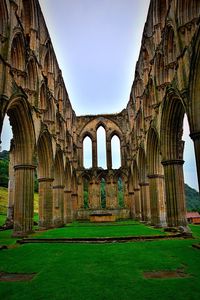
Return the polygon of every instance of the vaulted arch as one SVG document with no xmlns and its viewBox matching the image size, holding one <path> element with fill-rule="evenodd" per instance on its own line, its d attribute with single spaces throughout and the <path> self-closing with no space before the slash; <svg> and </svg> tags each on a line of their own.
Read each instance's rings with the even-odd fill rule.
<svg viewBox="0 0 200 300">
<path fill-rule="evenodd" d="M 26 85 L 28 89 L 32 91 L 36 91 L 38 78 L 37 74 L 37 70 L 36 63 L 34 59 L 35 58 L 30 58 L 32 59 L 29 59 L 27 66 L 27 78 Z"/>
<path fill-rule="evenodd" d="M 5 0 L 1 0 L 0 3 L 0 35 L 1 37 L 5 37 L 6 35 L 6 30 L 8 23 L 8 14 L 6 2 Z"/>
<path fill-rule="evenodd" d="M 183 104 L 179 96 L 174 90 L 169 90 L 164 101 L 162 109 L 161 126 L 161 142 L 162 162 L 164 169 L 165 180 L 166 194 L 167 214 L 167 218 L 168 226 L 187 226 L 186 217 L 185 194 L 184 187 L 183 164 L 183 154 L 184 144 L 182 140 L 183 126 L 183 119 L 185 111 Z"/>
<path fill-rule="evenodd" d="M 33 221 L 33 205 L 34 189 L 35 161 L 35 134 L 31 112 L 29 105 L 26 99 L 19 95 L 17 95 L 11 99 L 7 108 L 7 113 L 9 117 L 12 128 L 13 133 L 14 145 L 15 148 L 14 153 L 14 176 L 15 180 L 14 205 L 14 235 L 18 236 L 22 236 L 32 231 Z"/>
<path fill-rule="evenodd" d="M 53 182 L 54 178 L 53 163 L 53 158 L 52 139 L 50 134 L 45 127 L 41 132 L 38 141 L 37 145 L 38 161 L 38 170 L 39 192 L 39 223 L 40 227 L 49 228 L 53 226 L 52 222 L 53 216 Z"/>
<path fill-rule="evenodd" d="M 147 155 L 148 173 L 149 183 L 150 197 L 151 225 L 158 226 L 166 226 L 166 213 L 165 198 L 164 181 L 163 168 L 161 164 L 160 149 L 160 144 L 158 135 L 157 130 L 150 126 L 148 133 L 147 140 Z"/>
<path fill-rule="evenodd" d="M 14 37 L 12 41 L 11 50 L 11 61 L 12 67 L 18 70 L 24 71 L 25 67 L 25 45 L 24 40 L 21 33 L 17 33 Z"/>
<path fill-rule="evenodd" d="M 53 218 L 54 226 L 58 227 L 63 225 L 64 223 L 64 184 L 65 180 L 64 173 L 64 168 L 63 153 L 61 149 L 57 149 L 55 157 L 54 166 L 54 173 L 53 192 Z"/>
</svg>

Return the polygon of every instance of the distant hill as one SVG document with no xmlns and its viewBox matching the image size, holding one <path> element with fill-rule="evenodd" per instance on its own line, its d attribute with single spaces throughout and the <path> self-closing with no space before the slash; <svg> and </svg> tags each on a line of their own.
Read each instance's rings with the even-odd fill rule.
<svg viewBox="0 0 200 300">
<path fill-rule="evenodd" d="M 200 196 L 198 192 L 197 191 L 186 184 L 185 185 L 185 190 L 186 202 L 187 210 L 190 211 L 196 211 L 200 212 Z"/>
<path fill-rule="evenodd" d="M 8 185 L 8 176 L 9 160 L 9 152 L 5 150 L 1 152 L 0 153 L 0 186 L 3 187 L 7 187 Z"/>
</svg>

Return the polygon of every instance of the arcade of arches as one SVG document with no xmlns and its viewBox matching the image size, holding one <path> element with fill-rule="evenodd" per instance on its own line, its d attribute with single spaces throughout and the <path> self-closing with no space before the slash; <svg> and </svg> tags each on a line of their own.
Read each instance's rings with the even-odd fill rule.
<svg viewBox="0 0 200 300">
<path fill-rule="evenodd" d="M 142 38 L 141 48 L 135 71 L 135 76 L 126 109 L 117 114 L 77 116 L 73 110 L 39 4 L 37 0 L 0 0 L 0 133 L 6 113 L 9 117 L 13 133 L 10 151 L 8 218 L 14 222 L 14 235 L 22 236 L 32 231 L 33 221 L 34 176 L 37 171 L 39 186 L 39 227 L 46 228 L 61 226 L 75 219 L 88 219 L 91 213 L 105 211 L 113 214 L 117 218 L 132 218 L 146 222 L 156 226 L 187 227 L 184 189 L 183 162 L 184 141 L 182 141 L 183 119 L 186 113 L 189 123 L 190 135 L 194 143 L 198 180 L 200 184 L 200 74 L 200 1 L 192 0 L 151 0 Z M 107 168 L 98 168 L 97 145 L 97 129 L 102 126 L 105 130 Z M 117 136 L 120 142 L 121 166 L 117 169 L 112 169 L 111 141 L 113 136 Z M 83 166 L 83 142 L 86 137 L 91 138 L 92 167 L 88 169 Z M 117 200 L 119 177 L 123 188 L 123 207 Z M 107 201 L 102 202 L 100 188 L 103 182 Z M 84 186 L 87 186 L 88 196 L 88 204 L 84 204 Z"/>
</svg>

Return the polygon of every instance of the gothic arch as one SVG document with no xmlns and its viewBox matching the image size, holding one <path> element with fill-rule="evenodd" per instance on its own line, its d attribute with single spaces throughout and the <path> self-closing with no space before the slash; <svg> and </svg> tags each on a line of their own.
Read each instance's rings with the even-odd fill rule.
<svg viewBox="0 0 200 300">
<path fill-rule="evenodd" d="M 193 0 L 180 0 L 182 1 L 177 1 L 177 17 L 179 26 L 181 26 L 187 23 L 196 18 L 196 20 L 199 16 L 200 10 L 200 5 L 199 1 Z"/>
<path fill-rule="evenodd" d="M 193 140 L 194 144 L 196 160 L 199 186 L 200 188 L 200 132 L 200 124 L 199 120 L 200 110 L 200 89 L 199 91 L 200 83 L 200 30 L 199 28 L 195 37 L 196 38 L 194 48 L 193 54 L 191 60 L 191 64 L 189 82 L 189 114 L 188 119 L 190 127 L 191 134 L 190 135 Z"/>
<path fill-rule="evenodd" d="M 147 140 L 147 155 L 148 173 L 149 175 L 156 174 L 163 174 L 161 162 L 159 144 L 160 146 L 158 134 L 156 130 L 152 127 L 150 127 L 148 131 Z"/>
<path fill-rule="evenodd" d="M 35 160 L 35 134 L 34 127 L 29 105 L 26 99 L 21 95 L 16 95 L 11 98 L 9 103 L 7 107 L 7 113 L 9 117 L 12 128 L 13 133 L 14 145 L 15 148 L 14 153 L 14 176 L 15 180 L 14 205 L 14 235 L 18 235 L 22 236 L 26 233 L 32 231 L 33 223 L 33 206 L 34 188 Z"/>
<path fill-rule="evenodd" d="M 150 126 L 148 133 L 147 140 L 147 154 L 148 174 L 149 182 L 150 202 L 151 224 L 155 226 L 166 226 L 166 213 L 165 200 L 164 181 L 163 168 L 161 164 L 159 135 L 158 137 L 157 130 Z"/>
<path fill-rule="evenodd" d="M 182 226 L 186 226 L 187 223 L 186 218 L 185 193 L 184 189 L 183 160 L 183 143 L 182 139 L 183 125 L 183 119 L 185 111 L 182 101 L 178 94 L 174 90 L 169 90 L 164 100 L 162 108 L 161 125 L 161 130 L 160 134 L 161 138 L 161 143 L 162 163 L 164 168 L 165 184 L 166 198 L 167 218 L 168 226 L 175 226 L 173 227 Z"/>
<path fill-rule="evenodd" d="M 22 35 L 19 31 L 18 34 L 17 32 L 13 38 L 11 46 L 11 61 L 12 67 L 18 70 L 24 71 L 25 67 L 25 43 Z"/>
<path fill-rule="evenodd" d="M 37 87 L 38 76 L 37 71 L 36 63 L 34 58 L 32 57 L 31 57 L 28 62 L 27 67 L 27 78 L 26 87 L 31 91 L 36 91 Z"/>
<path fill-rule="evenodd" d="M 166 72 L 164 66 L 164 58 L 163 53 L 159 52 L 157 52 L 155 58 L 155 76 L 156 84 L 159 89 L 164 85 L 165 81 L 166 74 L 164 73 Z"/>
<path fill-rule="evenodd" d="M 30 41 L 30 37 L 31 29 L 33 29 L 37 28 L 38 23 L 37 20 L 37 11 L 35 1 L 31 0 L 22 0 L 21 18 L 22 22 L 24 26 L 24 31 L 28 42 Z"/>
<path fill-rule="evenodd" d="M 53 191 L 53 218 L 54 226 L 58 227 L 63 225 L 64 223 L 64 185 L 65 181 L 64 172 L 64 168 L 63 153 L 61 149 L 57 149 L 54 162 L 54 172 Z"/>
<path fill-rule="evenodd" d="M 40 94 L 38 106 L 41 111 L 44 112 L 48 109 L 47 106 L 47 88 L 45 83 L 43 82 L 40 88 Z"/>
<path fill-rule="evenodd" d="M 8 22 L 8 14 L 6 2 L 5 0 L 1 0 L 0 3 L 0 37 L 4 38 L 6 34 L 6 30 Z"/>
<path fill-rule="evenodd" d="M 38 161 L 38 170 L 39 192 L 39 223 L 40 227 L 48 228 L 52 227 L 53 211 L 53 182 L 54 178 L 53 169 L 53 158 L 52 139 L 50 133 L 45 127 L 41 132 L 38 141 L 37 145 Z"/>
</svg>

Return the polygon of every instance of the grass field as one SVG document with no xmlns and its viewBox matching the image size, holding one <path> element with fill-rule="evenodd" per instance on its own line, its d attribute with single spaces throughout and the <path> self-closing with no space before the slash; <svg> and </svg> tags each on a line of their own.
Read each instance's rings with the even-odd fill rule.
<svg viewBox="0 0 200 300">
<path fill-rule="evenodd" d="M 12 242 L 10 250 L 0 250 L 0 258 L 1 264 L 0 271 L 8 272 L 31 273 L 35 272 L 36 276 L 33 280 L 25 282 L 0 282 L 0 299 L 21 300 L 31 299 L 38 300 L 52 299 L 83 300 L 110 300 L 114 299 L 125 300 L 131 299 L 144 300 L 167 299 L 176 300 L 189 299 L 194 300 L 199 299 L 200 291 L 200 251 L 196 249 L 192 248 L 192 243 L 200 243 L 200 226 L 192 226 L 191 227 L 196 239 L 180 240 L 172 240 L 130 243 L 96 244 L 28 244 L 15 247 Z M 100 227 L 108 234 L 109 228 L 123 231 L 123 228 L 128 228 L 133 231 L 135 227 L 142 233 L 146 233 L 143 225 L 125 224 L 113 226 L 87 226 L 87 224 L 80 224 L 76 223 L 64 228 L 52 230 L 42 233 L 56 237 L 61 235 L 62 230 L 67 232 L 74 228 L 73 236 L 79 236 L 79 230 L 95 230 Z M 155 279 L 145 279 L 143 275 L 143 271 L 174 270 L 184 270 L 189 276 L 185 278 Z M 1 231 L 0 238 L 15 241 L 9 238 L 11 230 L 3 235 Z"/>
<path fill-rule="evenodd" d="M 101 244 L 47 244 L 28 244 L 22 245 L 16 244 L 16 239 L 11 238 L 12 230 L 0 231 L 0 245 L 7 245 L 9 249 L 0 251 L 0 272 L 17 273 L 36 273 L 34 278 L 30 281 L 20 281 L 6 282 L 0 281 L 0 299 L 11 300 L 58 300 L 133 300 L 155 300 L 159 299 L 166 300 L 200 300 L 200 250 L 193 248 L 192 244 L 200 244 L 200 226 L 190 225 L 194 239 L 164 240 L 145 242 Z M 33 234 L 32 237 L 99 237 L 164 234 L 162 229 L 155 229 L 133 221 L 124 221 L 111 224 L 72 223 L 63 228 L 54 229 Z M 178 270 L 186 274 L 186 278 L 150 279 L 144 278 L 144 272 L 153 271 L 173 271 Z M 4 223 L 5 215 L 0 214 L 0 224 Z M 35 212 L 34 219 L 39 218 Z"/>
<path fill-rule="evenodd" d="M 0 187 L 0 214 L 5 214 L 7 213 L 8 199 L 8 189 L 4 187 Z M 34 212 L 38 212 L 38 193 L 35 193 L 34 196 Z"/>
</svg>

